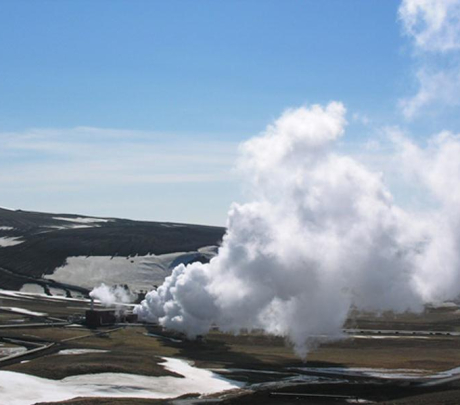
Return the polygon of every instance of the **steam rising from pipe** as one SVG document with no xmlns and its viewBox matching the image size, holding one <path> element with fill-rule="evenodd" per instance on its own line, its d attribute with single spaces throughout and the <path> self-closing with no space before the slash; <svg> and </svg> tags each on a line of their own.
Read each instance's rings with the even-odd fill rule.
<svg viewBox="0 0 460 405">
<path fill-rule="evenodd" d="M 100 301 L 104 306 L 116 306 L 122 304 L 127 304 L 133 302 L 135 298 L 134 296 L 128 289 L 121 286 L 115 286 L 109 287 L 103 283 L 99 286 L 94 288 L 89 294 L 92 299 L 96 299 Z"/>
<path fill-rule="evenodd" d="M 344 105 L 334 102 L 324 107 L 316 105 L 287 111 L 260 135 L 241 145 L 239 165 L 254 192 L 254 201 L 244 204 L 233 204 L 228 215 L 227 231 L 217 256 L 207 264 L 179 265 L 158 289 L 149 293 L 136 311 L 141 318 L 158 322 L 165 327 L 181 331 L 192 337 L 205 333 L 214 325 L 225 331 L 237 333 L 242 329 L 262 329 L 268 333 L 286 337 L 293 345 L 299 355 L 304 357 L 321 334 L 335 339 L 341 335 L 342 326 L 352 305 L 365 310 L 419 311 L 425 302 L 449 299 L 459 294 L 460 200 L 460 138 L 449 133 L 436 137 L 424 151 L 403 137 L 395 138 L 395 149 L 405 163 L 406 172 L 419 181 L 438 202 L 438 208 L 423 214 L 408 212 L 397 206 L 380 173 L 373 172 L 351 157 L 338 153 L 335 146 L 344 133 L 346 123 Z"/>
</svg>

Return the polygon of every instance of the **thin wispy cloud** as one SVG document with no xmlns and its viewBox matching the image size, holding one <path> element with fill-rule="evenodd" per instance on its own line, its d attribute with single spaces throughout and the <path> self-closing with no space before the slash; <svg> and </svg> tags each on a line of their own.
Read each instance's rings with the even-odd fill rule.
<svg viewBox="0 0 460 405">
<path fill-rule="evenodd" d="M 147 185 L 168 182 L 180 183 L 224 181 L 232 177 L 231 169 L 236 149 L 236 143 L 198 139 L 182 138 L 176 135 L 158 134 L 146 132 L 79 127 L 71 129 L 30 130 L 18 133 L 0 133 L 0 185 L 5 191 L 12 188 L 55 189 L 71 188 L 76 189 L 102 184 L 106 185 L 115 184 L 122 185 L 126 183 Z"/>
<path fill-rule="evenodd" d="M 460 0 L 403 0 L 398 11 L 404 34 L 410 38 L 413 48 L 413 54 L 414 60 L 418 66 L 415 73 L 415 78 L 419 88 L 414 95 L 400 100 L 400 106 L 406 119 L 413 119 L 428 108 L 452 106 L 458 106 L 460 102 Z"/>
</svg>

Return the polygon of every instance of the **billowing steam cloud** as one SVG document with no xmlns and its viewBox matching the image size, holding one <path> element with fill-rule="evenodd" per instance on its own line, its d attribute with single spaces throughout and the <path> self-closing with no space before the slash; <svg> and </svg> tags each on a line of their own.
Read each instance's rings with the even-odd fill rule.
<svg viewBox="0 0 460 405">
<path fill-rule="evenodd" d="M 262 329 L 268 333 L 287 337 L 300 355 L 304 356 L 311 344 L 321 336 L 338 337 L 351 305 L 368 310 L 420 310 L 424 302 L 451 298 L 459 293 L 460 203 L 460 138 L 450 134 L 443 134 L 432 141 L 425 151 L 402 137 L 395 139 L 396 150 L 405 163 L 406 173 L 421 182 L 438 202 L 436 209 L 424 214 L 408 213 L 394 204 L 392 196 L 384 184 L 382 175 L 371 171 L 351 157 L 338 153 L 335 146 L 344 133 L 346 123 L 344 105 L 334 102 L 323 108 L 319 105 L 287 111 L 260 136 L 249 140 L 241 146 L 240 166 L 254 192 L 253 202 L 233 205 L 228 216 L 228 229 L 218 254 L 209 264 L 178 265 L 157 291 L 150 292 L 136 311 L 142 318 L 159 322 L 162 326 L 184 332 L 191 337 L 206 333 L 214 324 L 222 330 L 236 333 L 242 329 Z"/>
<path fill-rule="evenodd" d="M 121 304 L 125 304 L 133 302 L 135 298 L 133 294 L 128 290 L 122 286 L 118 286 L 110 287 L 103 283 L 99 286 L 94 288 L 89 294 L 91 298 L 99 300 L 103 305 L 108 306 L 116 306 Z"/>
</svg>

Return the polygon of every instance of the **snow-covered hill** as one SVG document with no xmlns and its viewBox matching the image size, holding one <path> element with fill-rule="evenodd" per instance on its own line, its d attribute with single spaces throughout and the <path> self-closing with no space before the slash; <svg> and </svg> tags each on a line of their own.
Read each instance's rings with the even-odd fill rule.
<svg viewBox="0 0 460 405">
<path fill-rule="evenodd" d="M 154 285 L 159 285 L 177 264 L 198 261 L 206 262 L 214 255 L 225 231 L 225 228 L 183 224 L 151 222 L 111 218 L 98 218 L 79 215 L 42 213 L 0 208 L 0 288 L 9 289 L 44 290 L 57 289 L 61 291 L 85 293 L 93 287 L 103 282 L 110 284 L 126 284 L 135 289 L 149 289 Z"/>
</svg>

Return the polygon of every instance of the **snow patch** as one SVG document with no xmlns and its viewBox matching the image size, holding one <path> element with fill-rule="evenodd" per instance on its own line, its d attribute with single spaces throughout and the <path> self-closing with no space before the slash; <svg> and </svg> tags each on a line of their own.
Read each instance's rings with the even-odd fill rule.
<svg viewBox="0 0 460 405">
<path fill-rule="evenodd" d="M 210 394 L 241 387 L 242 384 L 221 377 L 211 371 L 194 367 L 184 360 L 169 358 L 163 358 L 165 363 L 160 363 L 168 370 L 180 374 L 185 378 L 167 376 L 163 377 L 151 377 L 120 373 L 107 373 L 80 375 L 68 377 L 61 380 L 52 380 L 15 372 L 0 370 L 0 403 L 12 405 L 30 405 L 40 402 L 62 401 L 78 397 L 115 397 L 138 398 L 171 398 L 190 393 Z"/>
<path fill-rule="evenodd" d="M 20 244 L 24 242 L 24 240 L 22 240 L 18 237 L 0 237 L 0 247 L 9 247 L 14 246 Z"/>
<path fill-rule="evenodd" d="M 26 309 L 15 307 L 8 307 L 0 306 L 0 310 L 3 310 L 17 313 L 22 314 L 34 316 L 45 316 L 49 315 L 47 313 L 37 312 L 31 311 Z"/>
<path fill-rule="evenodd" d="M 460 374 L 460 367 L 457 367 L 455 368 L 441 372 L 433 376 L 434 377 L 448 377 L 455 376 L 459 374 Z"/>
<path fill-rule="evenodd" d="M 7 357 L 12 355 L 21 354 L 19 353 L 24 353 L 28 350 L 25 347 L 21 346 L 14 346 L 8 347 L 0 346 L 0 358 L 3 357 Z M 0 386 L 1 388 L 1 384 Z"/>
<path fill-rule="evenodd" d="M 93 349 L 63 349 L 65 350 L 61 350 L 56 354 L 61 355 L 78 355 L 82 354 L 99 353 L 105 353 L 109 351 L 107 350 Z"/>
<path fill-rule="evenodd" d="M 63 221 L 85 224 L 102 223 L 106 223 L 111 221 L 111 220 L 99 218 L 79 217 L 72 218 L 60 217 L 53 217 L 53 219 Z"/>
<path fill-rule="evenodd" d="M 68 224 L 70 225 L 61 226 L 57 226 L 53 225 L 47 226 L 47 228 L 60 230 L 75 229 L 82 229 L 99 227 L 99 225 L 80 225 Z"/>
<path fill-rule="evenodd" d="M 36 293 L 40 294 L 44 293 L 44 288 L 40 285 L 31 283 L 27 283 L 23 285 L 20 291 L 20 292 L 31 293 Z"/>
</svg>

